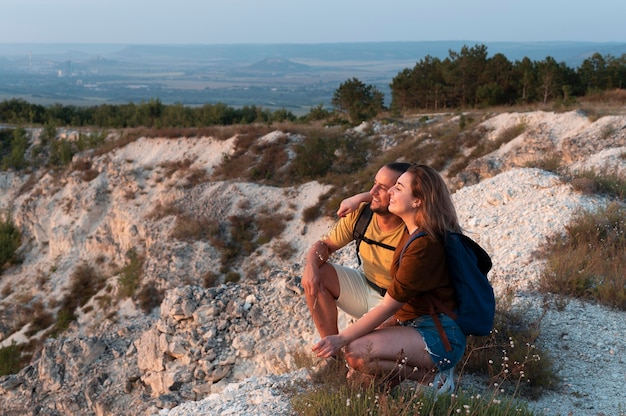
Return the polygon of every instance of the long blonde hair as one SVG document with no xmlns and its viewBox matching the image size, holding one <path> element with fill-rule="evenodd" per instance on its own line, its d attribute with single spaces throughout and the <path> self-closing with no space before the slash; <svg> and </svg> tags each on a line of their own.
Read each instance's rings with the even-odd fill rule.
<svg viewBox="0 0 626 416">
<path fill-rule="evenodd" d="M 450 193 L 443 179 L 435 169 L 425 165 L 412 165 L 406 172 L 411 174 L 411 185 L 412 195 L 422 201 L 421 207 L 417 211 L 415 219 L 418 227 L 430 235 L 439 240 L 443 240 L 448 232 L 462 232 L 454 205 L 453 205 Z"/>
</svg>

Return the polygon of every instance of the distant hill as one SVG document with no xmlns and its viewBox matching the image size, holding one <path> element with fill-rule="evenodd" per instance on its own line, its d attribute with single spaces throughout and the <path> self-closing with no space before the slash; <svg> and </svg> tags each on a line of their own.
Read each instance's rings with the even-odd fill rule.
<svg viewBox="0 0 626 416">
<path fill-rule="evenodd" d="M 572 66 L 578 66 L 586 58 L 597 52 L 603 55 L 608 54 L 619 56 L 626 53 L 626 42 L 484 42 L 476 40 L 459 40 L 454 41 L 390 42 L 295 44 L 222 44 L 200 45 L 132 45 L 86 44 L 20 44 L 0 43 L 0 57 L 26 57 L 30 54 L 33 58 L 40 57 L 48 59 L 84 59 L 89 56 L 103 56 L 111 59 L 120 58 L 132 61 L 153 61 L 156 57 L 188 60 L 232 62 L 255 62 L 272 57 L 291 60 L 298 59 L 313 59 L 327 61 L 346 61 L 350 60 L 365 61 L 416 61 L 427 55 L 442 58 L 448 56 L 449 51 L 459 51 L 463 46 L 486 45 L 490 56 L 500 52 L 512 61 L 528 57 L 533 60 L 541 60 L 548 56 Z"/>
<path fill-rule="evenodd" d="M 489 42 L 460 40 L 454 41 L 297 44 L 129 45 L 99 44 L 0 44 L 0 100 L 18 97 L 40 104 L 94 105 L 104 103 L 116 104 L 145 101 L 156 98 L 167 104 L 178 103 L 189 105 L 222 102 L 232 106 L 257 105 L 270 109 L 285 108 L 297 114 L 321 104 L 329 105 L 333 93 L 343 81 L 354 77 L 373 85 L 388 95 L 390 82 L 401 70 L 414 67 L 416 63 L 427 56 L 443 59 L 467 46 L 486 45 L 489 56 L 502 53 L 511 63 L 527 57 L 538 62 L 549 56 L 575 69 L 594 53 L 619 57 L 626 53 L 626 43 L 610 42 Z"/>
<path fill-rule="evenodd" d="M 267 58 L 252 64 L 248 68 L 258 71 L 271 72 L 275 73 L 280 72 L 284 73 L 291 72 L 298 72 L 308 70 L 311 68 L 307 65 L 296 63 L 286 59 L 280 58 Z"/>
</svg>

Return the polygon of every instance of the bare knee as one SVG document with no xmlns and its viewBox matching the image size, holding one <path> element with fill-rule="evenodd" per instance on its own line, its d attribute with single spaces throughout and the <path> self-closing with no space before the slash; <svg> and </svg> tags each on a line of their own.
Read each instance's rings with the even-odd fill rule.
<svg viewBox="0 0 626 416">
<path fill-rule="evenodd" d="M 358 339 L 346 345 L 345 350 L 345 358 L 347 362 L 350 367 L 356 370 L 361 370 L 365 369 L 367 362 L 372 359 L 371 347 L 370 346 L 368 355 L 367 349 L 362 340 Z"/>
<path fill-rule="evenodd" d="M 320 268 L 320 274 L 321 284 L 330 294 L 335 300 L 339 297 L 340 288 L 339 281 L 335 268 L 329 263 L 324 263 Z"/>
</svg>

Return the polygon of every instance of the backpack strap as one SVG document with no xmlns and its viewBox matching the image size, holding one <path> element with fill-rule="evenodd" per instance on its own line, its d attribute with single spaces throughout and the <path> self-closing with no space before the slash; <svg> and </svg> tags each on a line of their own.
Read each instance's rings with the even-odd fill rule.
<svg viewBox="0 0 626 416">
<path fill-rule="evenodd" d="M 359 267 L 361 264 L 361 260 L 359 254 L 360 243 L 363 241 L 368 244 L 379 246 L 388 250 L 394 251 L 397 248 L 365 237 L 365 233 L 373 217 L 373 212 L 370 207 L 370 203 L 366 203 L 360 212 L 353 230 L 353 237 L 356 242 L 356 253 Z"/>
<path fill-rule="evenodd" d="M 456 313 L 446 306 L 438 299 L 430 293 L 426 293 L 422 296 L 428 303 L 430 316 L 432 317 L 445 348 L 448 353 L 452 349 L 447 336 L 439 319 L 437 311 L 444 313 L 456 321 Z M 409 245 L 411 243 L 418 238 L 427 235 L 424 231 L 421 231 L 416 234 L 411 236 L 401 251 L 399 258 L 399 262 L 401 262 L 402 257 Z"/>
</svg>

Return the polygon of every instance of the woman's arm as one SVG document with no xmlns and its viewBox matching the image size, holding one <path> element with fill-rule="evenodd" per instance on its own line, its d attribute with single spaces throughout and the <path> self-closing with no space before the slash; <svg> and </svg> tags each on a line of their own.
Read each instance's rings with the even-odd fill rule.
<svg viewBox="0 0 626 416">
<path fill-rule="evenodd" d="M 356 211 L 362 202 L 371 202 L 372 198 L 371 194 L 368 192 L 363 192 L 344 199 L 340 204 L 337 214 L 339 217 L 343 217 L 352 212 Z"/>
<path fill-rule="evenodd" d="M 314 345 L 312 349 L 318 356 L 326 358 L 337 354 L 339 350 L 354 340 L 373 331 L 381 324 L 401 308 L 405 304 L 395 300 L 387 293 L 382 301 L 375 307 L 364 315 L 352 325 L 347 328 L 336 335 L 327 336 Z"/>
</svg>

